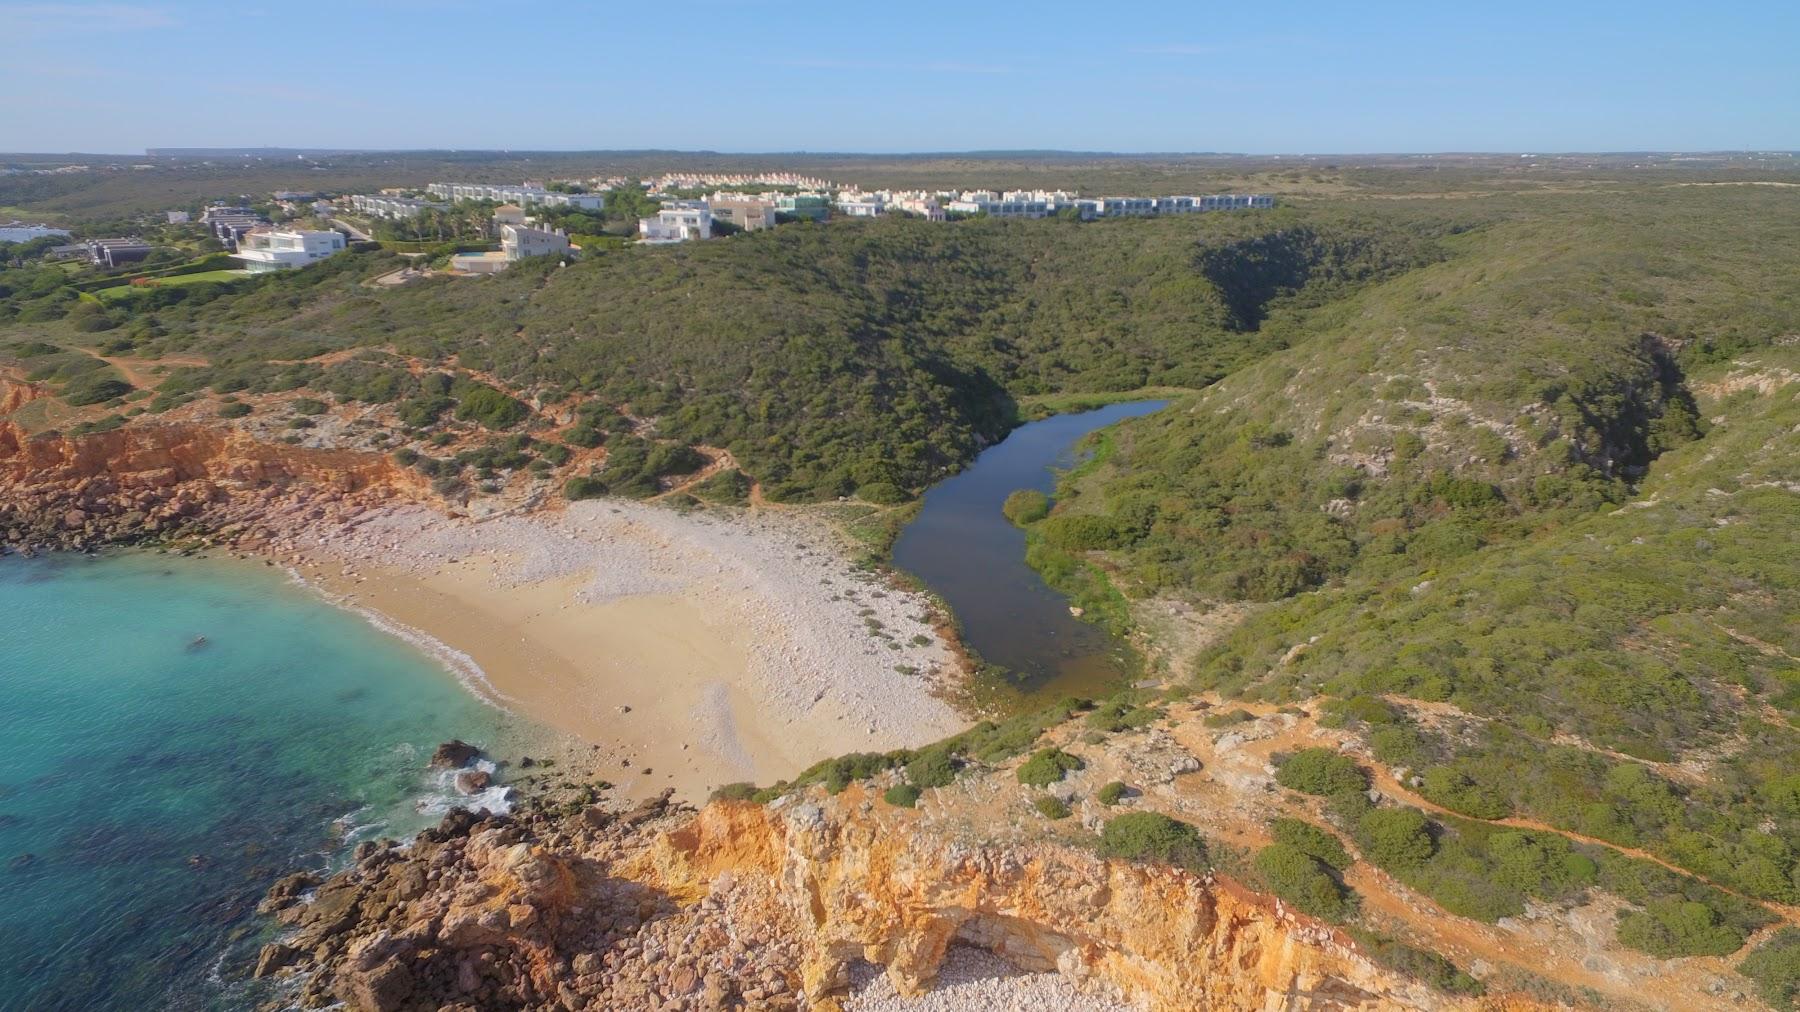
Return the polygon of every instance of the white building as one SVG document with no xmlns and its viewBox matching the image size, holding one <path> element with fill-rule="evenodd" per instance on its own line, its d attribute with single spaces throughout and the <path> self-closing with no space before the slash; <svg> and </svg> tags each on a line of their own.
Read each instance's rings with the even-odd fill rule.
<svg viewBox="0 0 1800 1012">
<path fill-rule="evenodd" d="M 835 202 L 836 207 L 843 213 L 852 217 L 877 217 L 885 212 L 887 202 L 883 193 L 869 193 L 853 190 L 845 190 L 838 193 Z"/>
<path fill-rule="evenodd" d="M 502 249 L 506 261 L 512 262 L 531 257 L 563 253 L 569 250 L 570 244 L 566 234 L 559 230 L 553 231 L 526 227 L 522 225 L 506 224 L 501 227 Z"/>
<path fill-rule="evenodd" d="M 640 241 L 648 243 L 669 243 L 712 238 L 712 218 L 709 205 L 704 201 L 672 201 L 663 205 L 655 217 L 641 218 L 639 224 Z"/>
<path fill-rule="evenodd" d="M 889 206 L 894 210 L 922 217 L 930 221 L 941 222 L 946 220 L 946 212 L 935 197 L 927 196 L 908 195 L 898 197 Z"/>
<path fill-rule="evenodd" d="M 354 210 L 369 217 L 392 219 L 405 219 L 415 217 L 425 210 L 444 210 L 448 208 L 448 204 L 398 196 L 382 195 L 353 195 L 350 199 Z"/>
<path fill-rule="evenodd" d="M 245 233 L 239 243 L 239 251 L 232 256 L 242 261 L 249 272 L 258 273 L 303 267 L 343 251 L 347 247 L 344 236 L 336 231 L 280 230 L 269 228 L 258 228 Z"/>
<path fill-rule="evenodd" d="M 527 185 L 456 183 L 432 183 L 426 188 L 429 194 L 443 200 L 456 201 L 491 201 L 516 204 L 523 208 L 539 206 L 556 207 L 570 207 L 585 210 L 602 210 L 605 205 L 605 195 L 594 193 L 569 194 Z"/>
</svg>

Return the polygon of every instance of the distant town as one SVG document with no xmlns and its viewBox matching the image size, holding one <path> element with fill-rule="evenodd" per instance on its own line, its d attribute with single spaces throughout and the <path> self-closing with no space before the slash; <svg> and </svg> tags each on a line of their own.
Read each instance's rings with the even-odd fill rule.
<svg viewBox="0 0 1800 1012">
<path fill-rule="evenodd" d="M 1069 190 L 866 190 L 797 172 L 666 173 L 647 179 L 600 177 L 516 183 L 434 182 L 420 188 L 394 187 L 367 194 L 285 190 L 163 212 L 153 234 L 82 236 L 63 228 L 17 221 L 0 225 L 0 262 L 29 259 L 85 261 L 101 272 L 144 273 L 116 281 L 135 284 L 185 283 L 304 268 L 364 242 L 429 259 L 397 280 L 438 272 L 467 276 L 493 274 L 527 258 L 591 253 L 610 248 L 703 241 L 770 229 L 787 222 L 898 216 L 940 222 L 977 218 L 1066 218 L 1083 221 L 1272 208 L 1276 199 L 1266 194 L 1088 196 Z"/>
</svg>

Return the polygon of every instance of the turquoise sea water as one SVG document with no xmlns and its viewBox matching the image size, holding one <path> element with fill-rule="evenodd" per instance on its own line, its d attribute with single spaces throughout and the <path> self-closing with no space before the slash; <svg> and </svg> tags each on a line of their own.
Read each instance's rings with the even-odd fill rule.
<svg viewBox="0 0 1800 1012">
<path fill-rule="evenodd" d="M 434 744 L 452 736 L 489 746 L 523 731 L 510 716 L 482 704 L 432 659 L 260 565 L 145 555 L 0 560 L 0 954 L 0 1009 L 186 1009 L 243 1007 L 255 998 L 240 981 L 268 929 L 251 911 L 270 882 L 299 867 L 326 867 L 360 838 L 407 834 L 437 820 L 452 802 L 446 782 L 426 768 Z"/>
</svg>

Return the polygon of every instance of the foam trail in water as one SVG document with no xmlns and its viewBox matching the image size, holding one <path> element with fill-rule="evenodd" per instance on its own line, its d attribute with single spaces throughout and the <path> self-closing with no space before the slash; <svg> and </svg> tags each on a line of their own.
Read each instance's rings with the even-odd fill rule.
<svg viewBox="0 0 1800 1012">
<path fill-rule="evenodd" d="M 483 703 L 511 713 L 506 704 L 513 699 L 495 687 L 472 657 L 413 627 L 406 625 L 380 613 L 353 603 L 341 595 L 332 593 L 307 581 L 297 570 L 289 566 L 286 571 L 295 582 L 309 589 L 334 605 L 357 615 L 379 630 L 404 641 L 436 660 L 454 675 L 461 684 Z"/>
</svg>

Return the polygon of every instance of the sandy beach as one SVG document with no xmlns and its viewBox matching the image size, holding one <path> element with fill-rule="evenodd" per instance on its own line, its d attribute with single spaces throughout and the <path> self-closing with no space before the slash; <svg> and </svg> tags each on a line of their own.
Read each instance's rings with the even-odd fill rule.
<svg viewBox="0 0 1800 1012">
<path fill-rule="evenodd" d="M 587 501 L 557 511 L 473 521 L 414 506 L 387 507 L 294 546 L 305 559 L 293 568 L 307 583 L 401 633 L 425 638 L 479 695 L 584 743 L 583 765 L 634 797 L 670 788 L 695 801 L 719 785 L 736 781 L 773 782 L 831 755 L 920 745 L 955 732 L 968 722 L 941 698 L 962 677 L 955 656 L 933 629 L 929 602 L 852 567 L 836 533 L 817 520 L 793 512 L 687 513 L 630 502 Z"/>
</svg>

